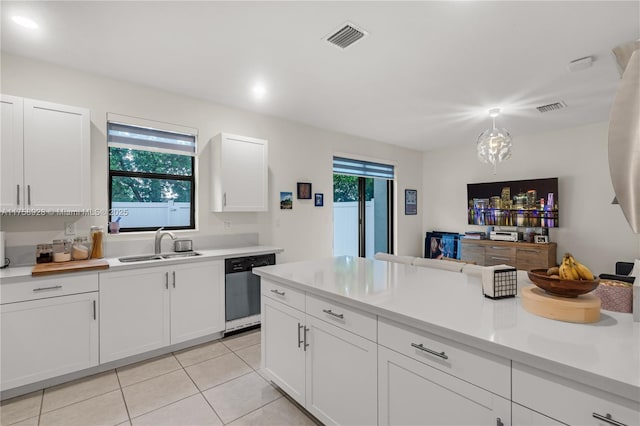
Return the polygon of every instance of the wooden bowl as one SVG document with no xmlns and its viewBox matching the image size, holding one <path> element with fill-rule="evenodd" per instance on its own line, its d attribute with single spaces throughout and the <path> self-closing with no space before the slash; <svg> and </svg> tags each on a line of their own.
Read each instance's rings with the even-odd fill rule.
<svg viewBox="0 0 640 426">
<path fill-rule="evenodd" d="M 590 292 L 597 288 L 600 282 L 600 278 L 596 278 L 593 280 L 569 280 L 549 277 L 546 273 L 546 269 L 536 269 L 528 271 L 528 278 L 537 286 L 549 293 L 553 295 L 562 297 L 573 298 Z"/>
</svg>

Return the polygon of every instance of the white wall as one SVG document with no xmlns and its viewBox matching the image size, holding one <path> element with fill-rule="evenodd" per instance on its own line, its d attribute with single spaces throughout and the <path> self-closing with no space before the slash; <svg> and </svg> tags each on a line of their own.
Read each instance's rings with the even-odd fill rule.
<svg viewBox="0 0 640 426">
<path fill-rule="evenodd" d="M 559 177 L 559 201 L 560 227 L 550 230 L 551 241 L 558 242 L 558 257 L 569 251 L 580 261 L 597 273 L 612 273 L 617 260 L 631 260 L 640 257 L 640 236 L 632 233 L 619 207 L 611 204 L 614 194 L 609 174 L 607 147 L 607 123 L 598 123 L 592 125 L 555 132 L 513 138 L 513 157 L 499 166 L 495 175 L 491 166 L 479 162 L 476 157 L 475 141 L 471 140 L 463 147 L 430 151 L 423 154 L 424 195 L 423 200 L 423 230 L 441 230 L 450 231 L 485 230 L 481 227 L 467 224 L 467 203 L 466 184 L 471 183 L 554 177 Z"/>
<path fill-rule="evenodd" d="M 107 150 L 105 134 L 106 113 L 110 112 L 199 128 L 197 210 L 199 233 L 218 234 L 259 232 L 259 243 L 280 246 L 286 250 L 278 259 L 285 261 L 332 256 L 332 157 L 335 152 L 351 154 L 392 162 L 397 170 L 397 204 L 403 203 L 404 188 L 416 188 L 421 192 L 422 172 L 422 153 L 387 144 L 337 133 L 251 112 L 245 111 L 147 87 L 127 83 L 17 56 L 1 53 L 1 93 L 84 107 L 91 109 L 91 130 L 92 208 L 107 209 Z M 270 211 L 266 213 L 209 213 L 209 139 L 221 131 L 269 139 L 269 173 Z M 2 217 L 2 228 L 7 234 L 7 246 L 34 244 L 60 237 L 66 221 L 75 221 L 79 232 L 94 224 L 104 224 L 108 218 L 46 218 Z M 422 220 L 420 210 L 417 216 L 397 215 L 397 253 L 403 255 L 420 255 L 422 248 Z M 297 181 L 313 182 L 313 193 L 325 193 L 325 207 L 314 207 L 313 200 L 294 200 L 293 210 L 279 210 L 279 191 L 295 192 Z M 107 237 L 123 240 L 135 236 L 122 234 Z M 231 228 L 224 228 L 224 221 L 231 223 Z M 70 167 L 74 165 L 61 164 L 57 167 Z M 184 231 L 183 236 L 188 237 L 190 233 Z"/>
</svg>

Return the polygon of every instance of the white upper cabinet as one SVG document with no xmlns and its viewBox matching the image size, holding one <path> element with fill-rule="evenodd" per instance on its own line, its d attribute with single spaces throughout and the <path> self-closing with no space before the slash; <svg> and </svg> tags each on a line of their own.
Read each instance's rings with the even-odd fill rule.
<svg viewBox="0 0 640 426">
<path fill-rule="evenodd" d="M 90 113 L 88 109 L 29 99 L 25 99 L 2 95 L 2 138 L 1 142 L 2 182 L 2 208 L 43 209 L 62 209 L 75 211 L 90 207 Z"/>
<path fill-rule="evenodd" d="M 4 210 L 22 208 L 24 204 L 23 165 L 23 102 L 22 98 L 11 96 L 3 95 L 0 97 L 1 115 L 0 121 L 1 125 L 0 154 L 1 177 L 0 182 L 1 187 L 0 200 L 0 208 Z"/>
<path fill-rule="evenodd" d="M 211 210 L 215 212 L 251 212 L 268 211 L 268 141 L 260 139 L 223 133 L 214 137 L 211 141 L 211 167 L 212 179 Z"/>
</svg>

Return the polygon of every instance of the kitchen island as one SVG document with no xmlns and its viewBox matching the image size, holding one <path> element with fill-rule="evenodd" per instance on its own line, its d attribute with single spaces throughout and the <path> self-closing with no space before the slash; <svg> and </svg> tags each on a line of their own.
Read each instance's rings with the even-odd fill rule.
<svg viewBox="0 0 640 426">
<path fill-rule="evenodd" d="M 402 423 L 426 424 L 447 421 L 454 423 L 510 424 L 513 416 L 513 424 L 598 424 L 640 424 L 640 324 L 632 322 L 632 315 L 603 311 L 599 322 L 591 324 L 573 324 L 538 317 L 524 310 L 519 297 L 494 301 L 483 296 L 479 277 L 453 272 L 345 256 L 321 260 L 274 265 L 253 270 L 263 278 L 263 362 L 266 373 L 275 383 L 325 423 L 373 422 L 379 424 Z M 377 417 L 360 417 L 356 414 L 369 412 L 376 407 Z M 520 275 L 519 286 L 531 284 Z M 341 412 L 340 404 L 351 408 Z"/>
</svg>

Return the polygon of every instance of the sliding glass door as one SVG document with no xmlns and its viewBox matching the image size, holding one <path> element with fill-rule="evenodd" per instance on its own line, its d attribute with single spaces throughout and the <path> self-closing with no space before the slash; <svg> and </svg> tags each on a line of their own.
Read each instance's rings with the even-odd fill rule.
<svg viewBox="0 0 640 426">
<path fill-rule="evenodd" d="M 334 200 L 334 255 L 347 255 L 371 258 L 378 252 L 393 253 L 393 203 L 393 166 L 334 157 L 334 189 L 333 194 Z"/>
</svg>

